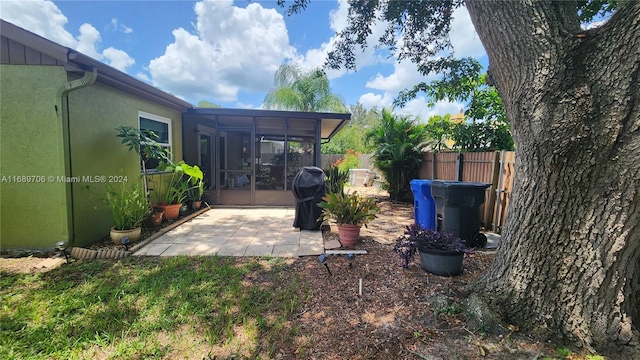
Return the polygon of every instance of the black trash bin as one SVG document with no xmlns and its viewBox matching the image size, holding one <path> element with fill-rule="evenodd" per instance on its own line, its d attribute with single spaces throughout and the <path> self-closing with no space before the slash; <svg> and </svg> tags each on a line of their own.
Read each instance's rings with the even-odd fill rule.
<svg viewBox="0 0 640 360">
<path fill-rule="evenodd" d="M 436 204 L 436 225 L 437 231 L 445 231 L 450 232 L 466 241 L 467 247 L 484 247 L 487 242 L 486 236 L 479 232 L 481 223 L 481 215 L 482 211 L 481 207 L 485 200 L 485 191 L 491 184 L 472 182 L 444 181 L 434 180 L 431 184 L 431 192 Z"/>
<path fill-rule="evenodd" d="M 322 222 L 318 220 L 323 210 L 316 205 L 322 201 L 322 197 L 324 197 L 326 192 L 323 170 L 317 167 L 303 167 L 296 175 L 293 180 L 292 187 L 292 191 L 296 200 L 296 209 L 294 222 L 293 226 L 297 228 L 309 230 L 319 230 Z"/>
</svg>

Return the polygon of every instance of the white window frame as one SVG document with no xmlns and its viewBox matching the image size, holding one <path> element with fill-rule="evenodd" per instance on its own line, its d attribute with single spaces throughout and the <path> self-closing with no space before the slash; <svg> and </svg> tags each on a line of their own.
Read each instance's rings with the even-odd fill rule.
<svg viewBox="0 0 640 360">
<path fill-rule="evenodd" d="M 171 152 L 173 148 L 172 145 L 172 135 L 173 137 L 172 128 L 172 119 L 146 112 L 142 111 L 138 111 L 138 129 L 142 131 L 141 124 L 141 117 L 149 120 L 167 124 L 168 134 L 168 142 L 164 143 L 157 140 L 158 144 L 164 148 L 168 148 L 172 157 L 173 155 Z M 153 172 L 157 171 L 155 168 L 146 170 Z"/>
</svg>

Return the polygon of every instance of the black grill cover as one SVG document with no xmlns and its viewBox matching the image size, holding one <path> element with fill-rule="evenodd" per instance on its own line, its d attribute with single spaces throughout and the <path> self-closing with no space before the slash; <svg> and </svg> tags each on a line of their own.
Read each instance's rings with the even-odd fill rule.
<svg viewBox="0 0 640 360">
<path fill-rule="evenodd" d="M 296 175 L 293 180 L 292 191 L 296 199 L 296 209 L 294 222 L 293 226 L 297 228 L 309 230 L 319 230 L 323 221 L 317 221 L 323 211 L 317 205 L 325 195 L 326 191 L 324 180 L 324 174 L 323 170 L 317 167 L 303 167 Z"/>
</svg>

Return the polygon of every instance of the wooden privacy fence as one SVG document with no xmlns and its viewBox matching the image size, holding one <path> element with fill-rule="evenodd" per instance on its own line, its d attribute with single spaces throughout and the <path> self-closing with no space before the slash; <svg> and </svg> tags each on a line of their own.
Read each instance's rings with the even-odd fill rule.
<svg viewBox="0 0 640 360">
<path fill-rule="evenodd" d="M 345 158 L 343 154 L 321 154 L 321 168 L 324 169 L 328 168 L 331 164 L 335 163 L 339 159 Z M 372 156 L 371 154 L 359 154 L 358 168 L 363 169 L 372 169 L 374 168 Z"/>
<path fill-rule="evenodd" d="M 491 184 L 486 193 L 482 219 L 486 229 L 491 229 L 495 232 L 500 233 L 504 224 L 504 220 L 507 212 L 513 185 L 515 158 L 515 152 L 497 151 L 496 152 L 462 153 L 451 152 L 433 153 L 426 153 L 423 165 L 419 173 L 419 178 L 424 179 L 458 181 L 479 182 Z"/>
<path fill-rule="evenodd" d="M 497 151 L 495 152 L 460 153 L 455 152 L 425 153 L 424 162 L 419 174 L 420 179 L 478 182 L 492 184 L 486 191 L 482 218 L 485 229 L 492 229 L 497 233 L 501 233 L 510 200 L 513 183 L 515 159 L 515 152 Z M 375 170 L 371 154 L 360 154 L 358 168 Z M 322 168 L 326 168 L 337 160 L 343 158 L 345 155 L 321 154 Z M 377 170 L 377 176 L 382 177 L 381 173 Z"/>
</svg>

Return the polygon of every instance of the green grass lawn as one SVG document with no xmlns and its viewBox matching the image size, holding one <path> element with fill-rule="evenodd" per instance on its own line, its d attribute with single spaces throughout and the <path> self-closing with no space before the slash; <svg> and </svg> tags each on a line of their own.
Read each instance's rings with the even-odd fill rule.
<svg viewBox="0 0 640 360">
<path fill-rule="evenodd" d="M 241 259 L 210 257 L 142 258 L 130 257 L 121 261 L 77 261 L 46 273 L 26 274 L 0 273 L 0 359 L 7 359 L 138 359 L 159 358 L 192 359 L 238 357 L 263 357 L 271 355 L 275 343 L 293 336 L 296 330 L 286 319 L 298 311 L 308 292 L 295 275 L 286 272 L 287 264 L 281 259 Z"/>
</svg>

